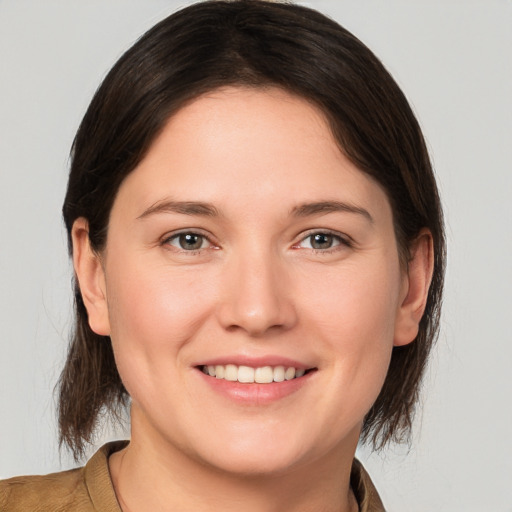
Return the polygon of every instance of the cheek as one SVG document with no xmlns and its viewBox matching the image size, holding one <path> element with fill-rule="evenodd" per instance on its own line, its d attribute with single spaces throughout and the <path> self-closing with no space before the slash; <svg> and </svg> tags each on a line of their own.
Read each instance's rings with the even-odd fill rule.
<svg viewBox="0 0 512 512">
<path fill-rule="evenodd" d="M 153 339 L 152 332 L 157 333 L 161 330 L 168 334 L 178 333 L 195 321 L 193 317 L 199 313 L 202 300 L 206 298 L 201 281 L 193 272 L 187 272 L 181 273 L 171 272 L 163 266 L 153 266 L 134 263 L 119 266 L 108 274 L 107 291 L 109 299 L 109 311 L 113 330 L 120 332 L 125 331 L 149 335 L 149 339 L 144 341 L 149 342 Z M 154 342 L 159 341 L 155 337 Z"/>
<path fill-rule="evenodd" d="M 185 275 L 170 274 L 165 268 L 138 265 L 125 262 L 108 273 L 107 292 L 109 300 L 108 308 L 111 327 L 111 336 L 118 369 L 129 392 L 129 382 L 136 377 L 145 381 L 152 381 L 151 376 L 158 372 L 158 368 L 164 368 L 179 363 L 180 350 L 189 340 L 207 315 L 212 300 L 198 279 L 193 279 L 190 273 Z M 131 276 L 128 280 L 124 276 Z"/>
<path fill-rule="evenodd" d="M 304 309 L 316 317 L 314 322 L 329 331 L 329 339 L 356 351 L 364 345 L 380 344 L 386 342 L 392 343 L 396 314 L 398 310 L 401 279 L 398 262 L 392 259 L 372 264 L 363 261 L 344 267 L 341 271 L 335 269 L 327 275 L 309 275 L 302 291 L 298 294 L 307 298 Z M 320 287 L 318 283 L 326 283 Z"/>
<path fill-rule="evenodd" d="M 364 270 L 354 267 L 346 272 L 332 275 L 323 293 L 315 293 L 308 304 L 309 312 L 313 315 L 310 324 L 318 327 L 318 335 L 322 336 L 325 345 L 329 347 L 323 364 L 331 370 L 333 395 L 329 397 L 351 417 L 362 418 L 372 405 L 379 393 L 386 376 L 393 347 L 395 319 L 399 301 L 400 281 L 399 266 L 390 265 L 385 273 L 382 268 L 365 265 Z"/>
</svg>

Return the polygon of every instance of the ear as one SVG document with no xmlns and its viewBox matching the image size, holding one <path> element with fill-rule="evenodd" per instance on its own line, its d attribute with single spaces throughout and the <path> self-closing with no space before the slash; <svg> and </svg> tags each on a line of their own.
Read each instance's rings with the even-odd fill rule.
<svg viewBox="0 0 512 512">
<path fill-rule="evenodd" d="M 423 315 L 426 306 L 428 294 L 433 272 L 434 260 L 432 235 L 428 229 L 423 229 L 410 247 L 410 255 L 404 277 L 402 287 L 401 302 L 398 309 L 395 330 L 394 346 L 402 346 L 411 343 L 418 334 L 420 321 Z"/>
<path fill-rule="evenodd" d="M 110 335 L 110 327 L 107 304 L 105 275 L 100 257 L 91 247 L 89 237 L 89 230 L 88 221 L 84 218 L 78 218 L 74 223 L 72 229 L 73 257 L 73 261 L 75 273 L 83 300 L 88 314 L 88 321 L 91 328 L 96 334 L 106 336 Z"/>
</svg>

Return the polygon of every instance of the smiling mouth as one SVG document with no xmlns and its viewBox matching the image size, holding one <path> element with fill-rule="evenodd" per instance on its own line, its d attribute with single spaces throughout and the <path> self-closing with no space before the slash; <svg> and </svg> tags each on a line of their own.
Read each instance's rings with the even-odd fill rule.
<svg viewBox="0 0 512 512">
<path fill-rule="evenodd" d="M 252 383 L 267 384 L 274 382 L 282 382 L 297 379 L 316 369 L 308 369 L 280 366 L 264 366 L 255 368 L 242 365 L 226 364 L 228 365 L 203 365 L 199 367 L 202 372 L 217 379 L 248 384 Z"/>
</svg>

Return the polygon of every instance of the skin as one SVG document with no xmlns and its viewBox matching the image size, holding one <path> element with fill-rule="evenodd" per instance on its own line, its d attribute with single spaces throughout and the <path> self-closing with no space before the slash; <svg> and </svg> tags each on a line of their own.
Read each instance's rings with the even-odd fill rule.
<svg viewBox="0 0 512 512">
<path fill-rule="evenodd" d="M 116 493 L 125 512 L 150 510 L 341 511 L 358 510 L 349 485 L 350 469 L 364 417 L 378 395 L 385 378 L 393 347 L 413 341 L 424 307 L 432 270 L 432 241 L 428 232 L 420 233 L 406 271 L 400 264 L 390 204 L 382 187 L 356 168 L 340 151 L 321 112 L 306 101 L 277 89 L 224 88 L 198 98 L 171 118 L 138 167 L 122 183 L 112 209 L 105 252 L 98 255 L 89 249 L 86 219 L 78 219 L 73 227 L 74 263 L 93 331 L 111 337 L 119 372 L 132 400 L 132 434 L 130 446 L 110 457 L 110 465 Z M 261 401 L 253 397 L 241 402 L 218 391 L 196 367 L 212 359 L 287 357 L 313 370 L 298 389 L 280 398 Z M 176 211 L 176 202 L 206 202 L 216 215 L 198 208 Z M 196 233 L 199 249 L 182 248 L 179 233 Z M 314 249 L 314 233 L 325 243 Z"/>
</svg>

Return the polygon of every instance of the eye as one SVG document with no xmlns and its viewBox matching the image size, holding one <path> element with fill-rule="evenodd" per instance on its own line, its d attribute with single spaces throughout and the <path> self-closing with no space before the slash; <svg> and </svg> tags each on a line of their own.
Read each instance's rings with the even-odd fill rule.
<svg viewBox="0 0 512 512">
<path fill-rule="evenodd" d="M 200 234 L 192 232 L 184 232 L 172 236 L 166 239 L 164 243 L 185 251 L 195 251 L 207 248 L 212 245 L 211 244 L 206 237 Z"/>
<path fill-rule="evenodd" d="M 316 232 L 310 234 L 301 240 L 296 246 L 297 247 L 316 250 L 327 250 L 342 245 L 348 245 L 348 242 L 340 236 L 329 232 Z"/>
</svg>

